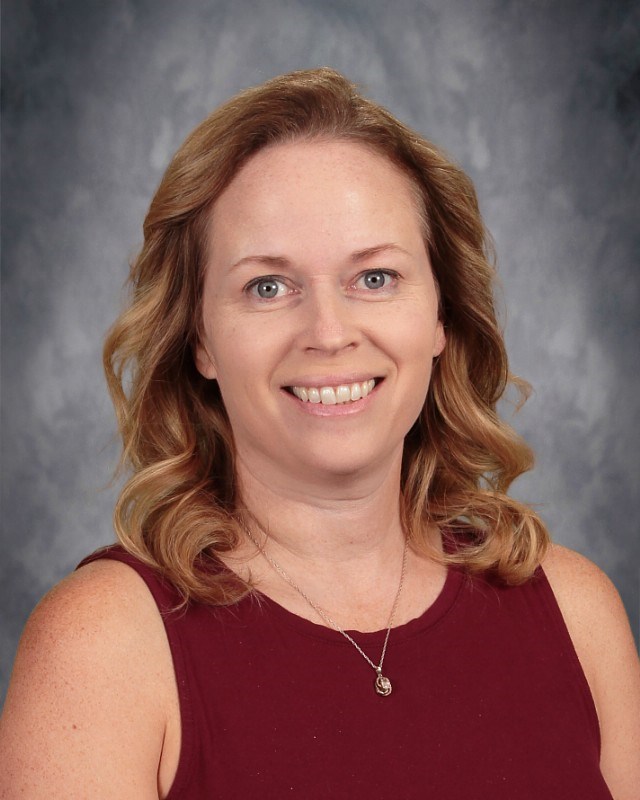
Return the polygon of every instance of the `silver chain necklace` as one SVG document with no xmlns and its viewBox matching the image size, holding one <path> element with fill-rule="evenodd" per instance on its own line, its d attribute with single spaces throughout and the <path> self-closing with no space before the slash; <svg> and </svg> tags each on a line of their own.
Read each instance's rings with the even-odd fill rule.
<svg viewBox="0 0 640 800">
<path fill-rule="evenodd" d="M 242 526 L 249 538 L 272 568 L 313 608 L 323 621 L 347 639 L 355 648 L 376 673 L 376 678 L 374 684 L 376 692 L 382 696 L 389 696 L 392 691 L 392 685 L 390 679 L 382 674 L 382 669 L 390 634 L 404 581 L 406 568 L 408 544 L 408 538 L 405 539 L 400 580 L 390 615 L 380 660 L 377 665 L 371 660 L 353 638 L 344 630 L 295 583 L 278 563 L 265 552 L 264 547 L 260 547 L 258 543 L 246 525 L 241 521 Z"/>
</svg>

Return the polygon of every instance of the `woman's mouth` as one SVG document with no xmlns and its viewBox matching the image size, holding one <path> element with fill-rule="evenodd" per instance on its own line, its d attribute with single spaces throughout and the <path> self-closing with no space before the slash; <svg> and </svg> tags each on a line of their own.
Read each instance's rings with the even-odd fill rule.
<svg viewBox="0 0 640 800">
<path fill-rule="evenodd" d="M 368 396 L 382 378 L 372 378 L 365 381 L 346 384 L 307 387 L 303 386 L 297 386 L 285 387 L 287 391 L 293 394 L 300 400 L 305 403 L 329 405 L 346 404 L 355 402 Z"/>
</svg>

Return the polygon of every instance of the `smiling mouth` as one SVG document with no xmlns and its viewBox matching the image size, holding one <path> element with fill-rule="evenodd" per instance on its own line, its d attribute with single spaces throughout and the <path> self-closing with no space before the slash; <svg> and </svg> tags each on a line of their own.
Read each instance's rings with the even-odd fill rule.
<svg viewBox="0 0 640 800">
<path fill-rule="evenodd" d="M 334 386 L 305 387 L 301 386 L 288 386 L 284 389 L 294 395 L 303 402 L 308 402 L 314 404 L 332 405 L 353 403 L 368 396 L 383 379 L 379 378 L 372 378 L 366 381 Z"/>
</svg>

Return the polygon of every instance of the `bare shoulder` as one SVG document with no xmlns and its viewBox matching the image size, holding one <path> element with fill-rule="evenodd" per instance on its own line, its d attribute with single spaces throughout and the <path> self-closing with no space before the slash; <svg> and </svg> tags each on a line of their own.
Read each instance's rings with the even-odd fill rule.
<svg viewBox="0 0 640 800">
<path fill-rule="evenodd" d="M 602 771 L 616 800 L 636 797 L 637 787 L 640 783 L 640 662 L 626 613 L 616 588 L 604 572 L 582 555 L 555 544 L 550 550 L 542 565 L 555 595 L 592 692 L 600 723 L 602 743 L 601 762 Z"/>
<path fill-rule="evenodd" d="M 116 622 L 119 630 L 136 624 L 140 614 L 154 616 L 155 604 L 143 581 L 135 571 L 123 563 L 105 558 L 86 565 L 70 574 L 45 595 L 33 611 L 25 631 L 25 636 L 43 627 L 80 620 L 84 623 L 80 632 L 74 625 L 74 634 L 87 632 L 85 625 L 92 618 L 97 626 Z M 131 603 L 135 604 L 136 616 L 126 612 Z"/>
<path fill-rule="evenodd" d="M 582 555 L 565 547 L 554 544 L 550 548 L 542 564 L 544 570 L 555 594 L 568 626 L 579 629 L 587 625 L 601 615 L 605 617 L 617 619 L 620 623 L 627 623 L 625 611 L 615 586 L 605 573 L 591 561 Z"/>
<path fill-rule="evenodd" d="M 143 580 L 129 567 L 116 561 L 102 560 L 90 564 L 71 574 L 42 599 L 29 619 L 20 643 L 0 727 L 0 755 L 4 765 L 0 786 L 11 797 L 158 797 L 158 768 L 171 698 L 171 660 L 160 614 Z"/>
<path fill-rule="evenodd" d="M 614 638 L 631 646 L 635 653 L 635 648 L 627 616 L 617 589 L 605 573 L 591 561 L 579 553 L 558 545 L 552 545 L 542 565 L 553 590 L 575 646 L 587 654 L 597 645 Z"/>
</svg>

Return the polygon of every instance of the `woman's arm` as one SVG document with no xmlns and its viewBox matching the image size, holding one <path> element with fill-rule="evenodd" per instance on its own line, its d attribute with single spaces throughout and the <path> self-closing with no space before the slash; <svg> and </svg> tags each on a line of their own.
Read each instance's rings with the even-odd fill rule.
<svg viewBox="0 0 640 800">
<path fill-rule="evenodd" d="M 542 564 L 555 594 L 593 695 L 600 723 L 602 744 L 601 769 L 615 800 L 637 800 L 640 783 L 640 664 L 625 610 L 614 586 L 603 572 L 583 556 L 559 546 L 554 546 Z"/>
<path fill-rule="evenodd" d="M 176 692 L 171 657 L 160 615 L 142 579 L 126 565 L 106 560 L 89 564 L 70 576 L 43 599 L 30 617 L 20 644 L 0 726 L 0 796 L 15 798 L 135 798 L 154 800 L 164 795 L 171 776 L 159 774 L 167 725 L 176 708 Z"/>
</svg>

